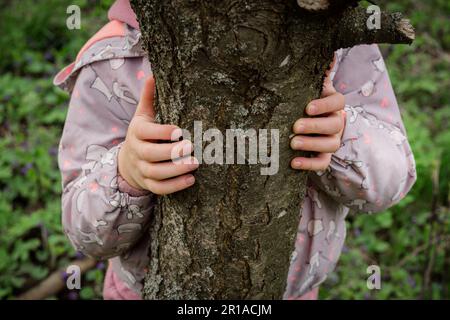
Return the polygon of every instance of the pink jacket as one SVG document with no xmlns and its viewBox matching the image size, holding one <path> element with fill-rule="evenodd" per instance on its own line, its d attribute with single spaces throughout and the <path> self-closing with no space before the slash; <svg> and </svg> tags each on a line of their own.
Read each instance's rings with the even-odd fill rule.
<svg viewBox="0 0 450 320">
<path fill-rule="evenodd" d="M 55 84 L 71 92 L 70 106 L 59 149 L 59 164 L 63 180 L 62 219 L 65 232 L 76 249 L 99 259 L 110 259 L 110 265 L 105 282 L 105 298 L 118 299 L 139 299 L 147 264 L 148 239 L 147 228 L 156 195 L 132 189 L 118 174 L 117 154 L 125 138 L 128 126 L 136 108 L 145 79 L 151 74 L 151 66 L 141 46 L 140 34 L 136 20 L 127 0 L 119 0 L 112 8 L 109 15 L 113 22 L 82 50 L 76 62 L 56 76 Z M 408 143 L 395 96 L 381 55 L 376 45 L 365 45 L 337 51 L 337 62 L 332 72 L 334 85 L 346 98 L 347 123 L 340 148 L 334 155 L 327 171 L 311 174 L 307 196 L 302 204 L 303 210 L 288 277 L 285 298 L 294 299 L 315 294 L 319 286 L 336 265 L 346 236 L 345 218 L 349 211 L 371 213 L 384 210 L 401 200 L 411 188 L 416 178 L 414 158 Z"/>
</svg>

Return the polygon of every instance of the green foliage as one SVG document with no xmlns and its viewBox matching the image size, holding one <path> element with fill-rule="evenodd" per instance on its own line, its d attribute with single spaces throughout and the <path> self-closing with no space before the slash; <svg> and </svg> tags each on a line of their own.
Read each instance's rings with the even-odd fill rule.
<svg viewBox="0 0 450 320">
<path fill-rule="evenodd" d="M 61 68 L 72 61 L 82 45 L 105 21 L 105 12 L 113 1 L 73 0 L 8 1 L 0 13 L 0 123 L 0 299 L 12 298 L 32 287 L 51 273 L 79 257 L 68 243 L 61 229 L 60 178 L 56 160 L 57 148 L 66 113 L 68 95 L 51 85 L 52 76 Z M 389 71 L 401 106 L 409 137 L 417 162 L 418 180 L 410 194 L 398 205 L 382 213 L 373 215 L 356 214 L 348 217 L 348 237 L 345 249 L 336 270 L 321 289 L 321 297 L 329 299 L 450 298 L 450 282 L 448 272 L 450 268 L 450 219 L 449 211 L 450 139 L 449 120 L 450 80 L 449 71 L 450 26 L 447 22 L 450 11 L 450 3 L 446 0 L 421 1 L 408 0 L 382 1 L 392 11 L 403 11 L 417 29 L 417 39 L 412 46 L 383 46 Z M 100 299 L 105 265 L 100 263 L 97 268 L 87 273 L 83 279 L 83 289 L 77 293 L 65 291 L 52 299 Z M 66 28 L 66 7 L 73 3 L 82 8 L 82 29 L 71 31 Z M 382 289 L 370 291 L 366 285 L 366 268 L 373 264 L 381 266 Z"/>
<path fill-rule="evenodd" d="M 9 2 L 6 9 L 0 10 L 0 28 L 3 32 L 0 41 L 0 133 L 0 298 L 12 298 L 35 285 L 57 269 L 64 267 L 77 257 L 62 231 L 60 201 L 61 188 L 60 177 L 56 159 L 57 149 L 67 110 L 68 95 L 53 86 L 51 79 L 56 72 L 72 60 L 81 46 L 105 21 L 105 11 L 112 1 L 87 1 L 51 0 L 41 1 L 24 0 Z M 80 292 L 80 298 L 99 298 L 101 293 L 102 271 L 96 270 L 87 273 L 85 281 L 90 287 Z M 66 9 L 69 4 L 78 4 L 82 9 L 82 30 L 71 31 L 66 28 Z M 63 292 L 59 298 L 74 298 L 67 292 Z"/>
</svg>

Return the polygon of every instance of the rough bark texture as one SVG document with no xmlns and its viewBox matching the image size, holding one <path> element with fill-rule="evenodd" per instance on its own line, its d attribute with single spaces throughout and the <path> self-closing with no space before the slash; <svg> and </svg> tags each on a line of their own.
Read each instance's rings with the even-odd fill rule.
<svg viewBox="0 0 450 320">
<path fill-rule="evenodd" d="M 157 83 L 157 103 L 158 121 L 175 124 L 192 132 L 193 121 L 202 121 L 203 129 L 218 128 L 223 132 L 229 128 L 278 129 L 280 134 L 279 155 L 279 172 L 272 176 L 260 175 L 261 165 L 202 165 L 196 174 L 197 184 L 188 190 L 160 198 L 150 230 L 151 236 L 150 264 L 143 295 L 148 299 L 230 299 L 281 298 L 285 289 L 288 268 L 300 215 L 300 205 L 305 194 L 306 173 L 293 171 L 289 165 L 295 154 L 289 147 L 292 126 L 295 120 L 303 116 L 304 108 L 310 100 L 319 97 L 325 72 L 338 48 L 373 42 L 409 43 L 413 38 L 399 26 L 409 25 L 397 15 L 383 14 L 381 30 L 370 31 L 366 29 L 367 14 L 364 9 L 353 6 L 357 2 L 340 0 L 335 4 L 313 12 L 300 8 L 301 2 L 310 3 L 315 1 L 277 0 L 131 0 L 138 17 Z"/>
</svg>

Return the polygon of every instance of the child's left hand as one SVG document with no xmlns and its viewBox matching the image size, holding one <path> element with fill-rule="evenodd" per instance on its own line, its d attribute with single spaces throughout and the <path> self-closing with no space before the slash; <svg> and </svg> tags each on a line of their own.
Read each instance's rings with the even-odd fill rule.
<svg viewBox="0 0 450 320">
<path fill-rule="evenodd" d="M 296 121 L 293 127 L 293 131 L 296 135 L 291 140 L 291 148 L 295 150 L 310 151 L 317 152 L 316 156 L 310 158 L 300 157 L 294 158 L 291 162 L 291 168 L 300 170 L 323 171 L 330 165 L 332 154 L 339 149 L 345 125 L 345 113 L 344 108 L 345 104 L 345 100 L 344 96 L 336 91 L 330 78 L 330 73 L 329 71 L 324 82 L 324 86 L 321 98 L 310 102 L 306 109 L 306 113 L 313 118 L 301 118 Z"/>
</svg>

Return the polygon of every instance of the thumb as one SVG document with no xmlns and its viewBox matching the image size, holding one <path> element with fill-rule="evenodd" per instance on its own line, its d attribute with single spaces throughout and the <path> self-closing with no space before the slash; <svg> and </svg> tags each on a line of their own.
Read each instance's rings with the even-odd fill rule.
<svg viewBox="0 0 450 320">
<path fill-rule="evenodd" d="M 135 115 L 139 115 L 149 117 L 154 120 L 155 115 L 154 106 L 153 108 L 155 89 L 155 80 L 153 76 L 150 76 L 150 77 L 146 79 L 141 95 L 141 97 L 135 113 Z"/>
<path fill-rule="evenodd" d="M 326 72 L 326 76 L 324 80 L 323 86 L 323 90 L 321 96 L 322 98 L 333 94 L 337 92 L 336 91 L 334 87 L 333 82 L 331 78 L 331 72 L 333 69 L 336 63 L 336 54 L 335 54 L 332 62 L 329 67 L 329 68 Z"/>
</svg>

